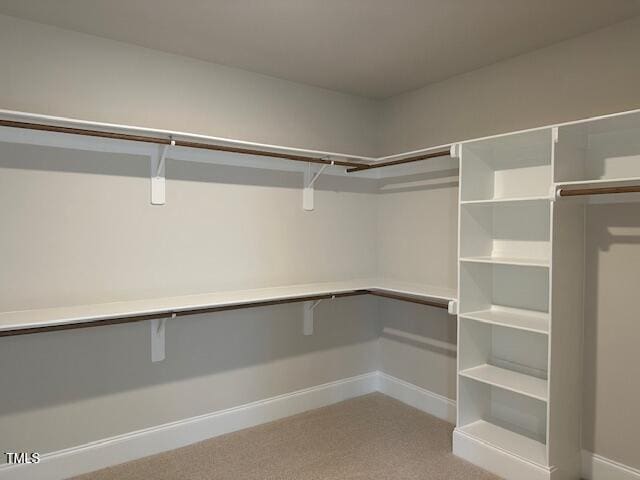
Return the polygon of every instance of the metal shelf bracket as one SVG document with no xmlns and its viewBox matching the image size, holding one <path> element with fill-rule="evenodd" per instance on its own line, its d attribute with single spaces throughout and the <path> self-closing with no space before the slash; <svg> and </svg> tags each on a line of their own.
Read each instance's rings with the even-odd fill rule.
<svg viewBox="0 0 640 480">
<path fill-rule="evenodd" d="M 303 210 L 310 211 L 314 210 L 314 185 L 316 181 L 319 177 L 330 164 L 324 164 L 312 177 L 311 170 L 311 163 L 309 163 L 307 168 L 304 172 L 304 176 L 303 181 L 304 185 L 303 190 Z M 332 159 L 330 165 L 333 166 L 334 162 Z"/>
<path fill-rule="evenodd" d="M 166 164 L 166 156 L 170 147 L 175 146 L 176 142 L 172 139 L 169 145 L 161 145 L 158 150 L 158 153 L 151 155 L 150 160 L 151 178 L 150 176 L 151 186 L 151 205 L 164 205 L 166 202 L 166 180 L 165 176 Z"/>
<path fill-rule="evenodd" d="M 314 334 L 314 310 L 323 300 L 317 300 L 315 301 L 310 301 L 304 302 L 303 307 L 304 314 L 303 321 L 303 335 L 308 336 Z M 335 300 L 335 294 L 330 298 Z"/>
<path fill-rule="evenodd" d="M 167 317 L 160 319 L 155 319 L 150 321 L 151 333 L 151 352 L 152 362 L 160 362 L 166 358 L 165 351 L 165 334 Z M 175 318 L 177 314 L 172 313 L 170 318 Z"/>
</svg>

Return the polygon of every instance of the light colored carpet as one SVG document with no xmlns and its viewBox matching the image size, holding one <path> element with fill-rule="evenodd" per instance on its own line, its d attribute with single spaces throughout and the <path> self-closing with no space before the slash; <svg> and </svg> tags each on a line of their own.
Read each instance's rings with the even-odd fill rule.
<svg viewBox="0 0 640 480">
<path fill-rule="evenodd" d="M 498 480 L 498 478 L 454 456 L 451 452 L 452 425 L 381 394 L 374 393 L 256 427 L 218 437 L 182 448 L 105 469 L 75 478 L 78 480 L 276 480 L 392 479 L 397 480 Z"/>
</svg>

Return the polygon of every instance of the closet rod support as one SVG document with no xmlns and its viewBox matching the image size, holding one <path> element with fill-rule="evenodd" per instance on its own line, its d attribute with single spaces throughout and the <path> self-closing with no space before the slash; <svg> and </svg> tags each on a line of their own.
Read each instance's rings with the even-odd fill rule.
<svg viewBox="0 0 640 480">
<path fill-rule="evenodd" d="M 151 358 L 154 363 L 162 361 L 166 358 L 165 349 L 165 337 L 167 316 L 166 318 L 159 318 L 150 320 L 151 330 Z M 175 318 L 177 314 L 171 313 L 169 318 Z"/>
<path fill-rule="evenodd" d="M 632 186 L 606 187 L 584 188 L 580 189 L 576 188 L 561 188 L 557 189 L 556 197 L 559 198 L 563 197 L 582 196 L 616 194 L 635 193 L 640 193 L 640 185 L 634 185 Z"/>
<path fill-rule="evenodd" d="M 317 180 L 320 176 L 325 170 L 328 166 L 332 166 L 336 163 L 332 159 L 329 164 L 324 164 L 312 177 L 311 172 L 311 164 L 309 163 L 307 168 L 304 173 L 303 198 L 303 210 L 310 211 L 314 210 L 314 185 Z"/>
<path fill-rule="evenodd" d="M 305 302 L 303 306 L 304 311 L 303 315 L 303 335 L 308 336 L 314 334 L 314 309 L 325 299 L 317 299 L 319 300 Z M 331 295 L 330 299 L 332 300 L 336 298 L 336 295 Z"/>
<path fill-rule="evenodd" d="M 151 155 L 150 160 L 151 176 L 150 180 L 151 184 L 151 205 L 164 205 L 166 202 L 166 158 L 169 148 L 176 145 L 176 140 L 170 139 L 169 144 L 161 145 L 158 152 Z"/>
</svg>

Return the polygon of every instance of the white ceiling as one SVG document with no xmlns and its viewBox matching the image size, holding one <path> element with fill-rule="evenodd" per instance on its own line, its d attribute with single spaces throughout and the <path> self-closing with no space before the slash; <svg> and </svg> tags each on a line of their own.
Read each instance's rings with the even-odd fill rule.
<svg viewBox="0 0 640 480">
<path fill-rule="evenodd" d="M 369 97 L 384 98 L 410 90 L 612 24 L 640 14 L 640 0 L 90 0 L 0 0 L 0 13 L 19 17 L 164 51 L 240 68 L 298 82 Z"/>
</svg>

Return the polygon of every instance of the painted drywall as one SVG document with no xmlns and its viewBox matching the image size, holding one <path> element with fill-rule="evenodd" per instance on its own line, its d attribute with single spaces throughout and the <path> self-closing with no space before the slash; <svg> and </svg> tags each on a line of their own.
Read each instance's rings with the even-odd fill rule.
<svg viewBox="0 0 640 480">
<path fill-rule="evenodd" d="M 376 268 L 376 203 L 376 182 L 323 175 L 316 183 L 314 212 L 302 211 L 302 173 L 168 161 L 167 205 L 149 205 L 149 160 L 145 157 L 2 143 L 0 147 L 0 202 L 7 206 L 1 216 L 0 310 L 6 310 L 140 298 L 262 286 L 337 280 L 350 276 L 372 277 Z M 167 360 L 154 365 L 150 358 L 150 329 L 149 322 L 1 339 L 0 372 L 3 382 L 0 406 L 0 450 L 49 452 L 376 370 L 379 332 L 376 300 L 365 296 L 322 302 L 315 311 L 315 335 L 302 336 L 302 303 L 187 317 L 167 322 Z"/>
<path fill-rule="evenodd" d="M 379 152 L 386 155 L 421 148 L 605 114 L 640 108 L 640 56 L 637 49 L 640 44 L 640 17 L 610 27 L 465 74 L 386 100 L 382 107 Z"/>
<path fill-rule="evenodd" d="M 457 289 L 458 160 L 440 158 L 421 165 L 390 167 L 378 184 L 377 264 L 379 276 L 441 287 Z M 380 304 L 380 318 L 384 329 L 380 341 L 380 365 L 383 372 L 449 398 L 456 397 L 456 355 L 433 341 L 456 345 L 456 320 L 443 309 L 420 306 L 392 300 L 383 300 Z M 394 330 L 415 335 L 410 339 L 393 334 Z"/>
<path fill-rule="evenodd" d="M 378 107 L 376 101 L 273 78 L 175 55 L 165 53 L 0 15 L 0 63 L 6 66 L 0 79 L 0 108 L 83 119 L 181 131 L 251 141 L 366 156 L 374 154 Z"/>
<path fill-rule="evenodd" d="M 383 104 L 380 152 L 387 154 L 615 112 L 640 108 L 640 54 L 640 17 L 572 40 L 462 75 L 388 100 Z M 586 316 L 584 361 L 585 409 L 583 420 L 583 445 L 585 449 L 636 468 L 640 467 L 636 436 L 639 425 L 636 413 L 640 389 L 637 378 L 624 374 L 637 356 L 634 347 L 640 339 L 634 291 L 638 285 L 638 263 L 634 260 L 640 258 L 640 246 L 637 240 L 637 204 L 590 207 L 587 236 Z M 448 379 L 428 378 L 424 361 L 432 361 L 432 353 L 421 355 L 415 346 L 388 348 L 390 340 L 383 338 L 381 364 L 396 376 L 438 393 L 446 394 L 445 386 L 454 382 L 455 369 L 443 367 Z M 430 317 L 425 325 L 404 321 L 413 332 L 428 332 L 433 321 Z M 439 219 L 439 213 L 429 210 L 419 218 L 425 224 Z M 397 313 L 389 311 L 383 319 L 384 323 L 396 322 Z M 429 235 L 437 234 L 447 225 L 440 223 Z"/>
<path fill-rule="evenodd" d="M 640 429 L 640 417 L 637 413 L 638 400 L 640 396 L 640 376 L 637 372 L 637 355 L 640 338 L 637 297 L 640 286 L 640 207 L 638 203 L 590 205 L 587 210 L 586 242 L 585 331 L 584 365 L 585 371 L 583 426 L 583 445 L 585 449 L 635 468 L 640 468 L 640 449 L 637 439 L 637 433 Z"/>
</svg>

